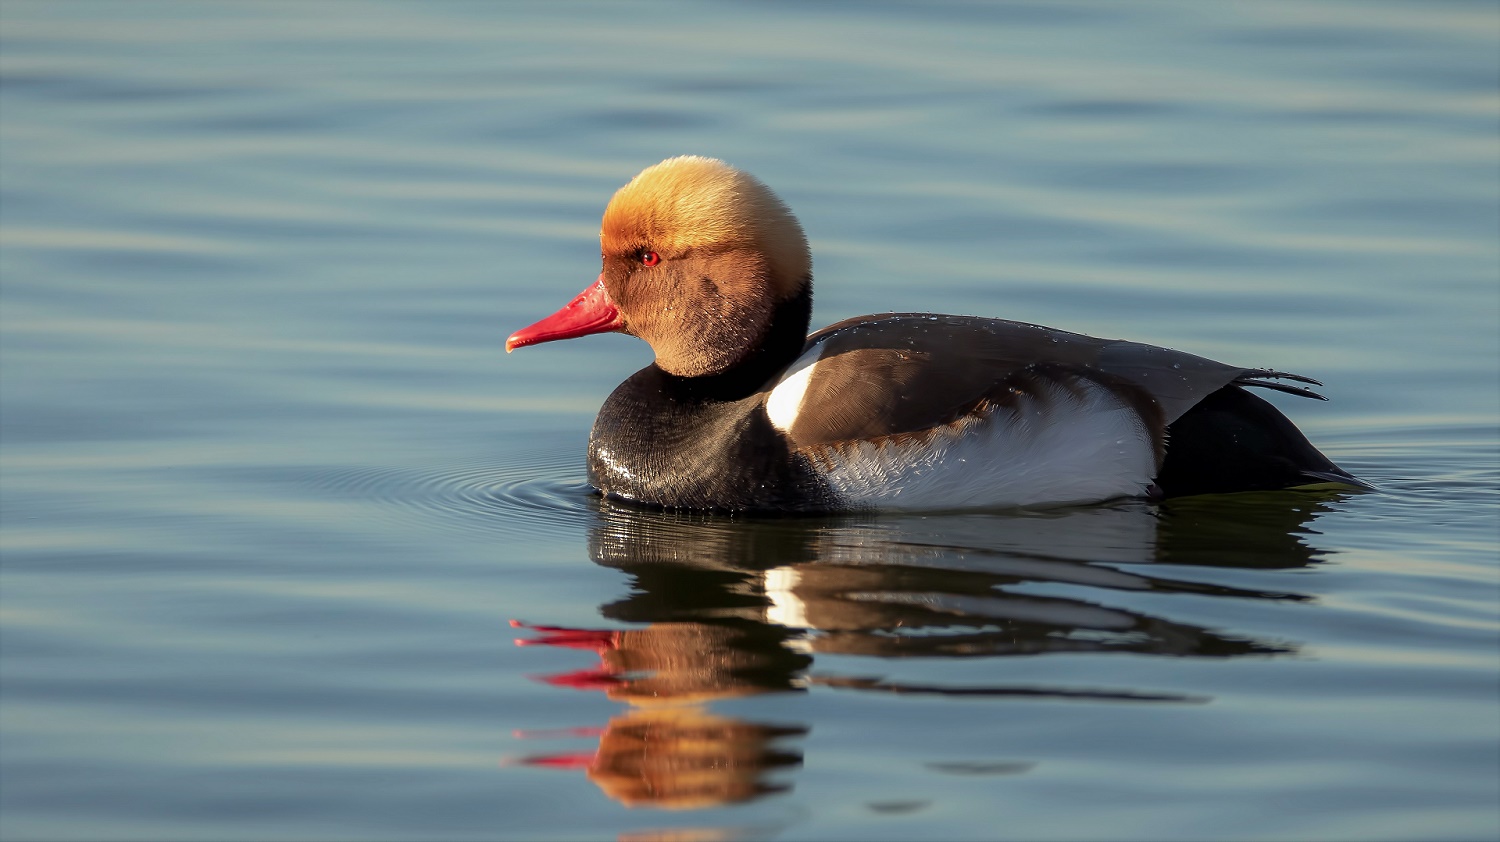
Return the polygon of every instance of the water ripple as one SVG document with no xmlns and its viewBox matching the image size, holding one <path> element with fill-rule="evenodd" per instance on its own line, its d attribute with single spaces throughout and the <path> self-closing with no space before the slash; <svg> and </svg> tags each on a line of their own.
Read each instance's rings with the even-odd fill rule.
<svg viewBox="0 0 1500 842">
<path fill-rule="evenodd" d="M 591 490 L 586 483 L 568 478 L 577 474 L 574 451 L 534 452 L 516 462 L 471 464 L 419 469 L 380 467 L 338 467 L 317 472 L 307 477 L 321 493 L 333 498 L 363 500 L 446 529 L 455 525 L 473 533 L 489 536 L 551 536 L 584 528 Z"/>
</svg>

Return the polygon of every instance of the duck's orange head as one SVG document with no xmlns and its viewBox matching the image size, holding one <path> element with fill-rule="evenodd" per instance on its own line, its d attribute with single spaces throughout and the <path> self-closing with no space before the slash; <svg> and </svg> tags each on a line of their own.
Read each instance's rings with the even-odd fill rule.
<svg viewBox="0 0 1500 842">
<path fill-rule="evenodd" d="M 605 210 L 601 228 L 602 271 L 597 282 L 559 312 L 510 336 L 506 350 L 541 342 L 609 331 L 623 331 L 647 341 L 653 348 L 659 368 L 681 377 L 720 373 L 741 361 L 765 336 L 776 306 L 803 293 L 811 279 L 811 256 L 804 233 L 789 209 L 759 180 L 718 160 L 684 155 L 645 169 L 615 194 Z"/>
</svg>

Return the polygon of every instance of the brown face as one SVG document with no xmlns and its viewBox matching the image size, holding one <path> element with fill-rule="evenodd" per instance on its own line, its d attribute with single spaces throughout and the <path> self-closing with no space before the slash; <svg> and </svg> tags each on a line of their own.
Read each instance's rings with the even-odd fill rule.
<svg viewBox="0 0 1500 842">
<path fill-rule="evenodd" d="M 656 353 L 658 367 L 678 376 L 698 376 L 720 372 L 736 364 L 755 348 L 768 329 L 772 311 L 778 303 L 798 293 L 811 271 L 805 236 L 787 208 L 759 181 L 716 160 L 689 157 L 672 159 L 647 169 L 616 193 L 606 209 L 601 230 L 603 260 L 602 281 L 624 322 L 624 330 L 647 341 Z"/>
<path fill-rule="evenodd" d="M 651 344 L 659 368 L 681 377 L 721 373 L 744 359 L 764 341 L 775 307 L 799 294 L 810 281 L 811 260 L 804 234 L 789 210 L 761 182 L 717 160 L 680 156 L 647 169 L 617 192 L 605 210 L 601 228 L 602 270 L 598 281 L 556 313 L 510 336 L 507 351 L 527 345 L 609 331 L 624 331 Z"/>
<path fill-rule="evenodd" d="M 698 248 L 663 252 L 649 244 L 603 256 L 602 281 L 624 322 L 623 330 L 644 340 L 653 348 L 659 368 L 679 376 L 698 376 L 724 371 L 744 358 L 768 329 L 773 302 L 767 262 L 763 254 L 752 248 Z"/>
</svg>

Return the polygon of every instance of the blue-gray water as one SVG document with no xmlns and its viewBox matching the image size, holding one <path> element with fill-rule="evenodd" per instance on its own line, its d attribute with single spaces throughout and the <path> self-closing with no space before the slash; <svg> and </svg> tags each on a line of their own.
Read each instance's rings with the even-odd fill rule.
<svg viewBox="0 0 1500 842">
<path fill-rule="evenodd" d="M 1493 2 L 1023 3 L 101 3 L 5 1 L 0 7 L 0 512 L 0 838 L 11 840 L 673 839 L 1493 839 L 1500 830 L 1500 245 L 1500 11 Z M 623 511 L 586 495 L 582 458 L 592 414 L 612 387 L 650 359 L 641 342 L 609 335 L 502 354 L 505 335 L 556 308 L 596 276 L 598 215 L 611 192 L 644 166 L 681 152 L 719 156 L 760 176 L 795 208 L 816 252 L 817 325 L 868 311 L 931 310 L 1007 317 L 1303 373 L 1325 381 L 1330 403 L 1273 396 L 1325 452 L 1380 491 L 1249 495 L 1043 513 L 752 522 Z"/>
</svg>

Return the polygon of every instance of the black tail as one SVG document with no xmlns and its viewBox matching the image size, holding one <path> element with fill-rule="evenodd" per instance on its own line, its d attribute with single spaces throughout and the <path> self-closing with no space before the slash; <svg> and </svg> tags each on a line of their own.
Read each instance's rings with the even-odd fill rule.
<svg viewBox="0 0 1500 842">
<path fill-rule="evenodd" d="M 1168 426 L 1167 453 L 1155 484 L 1165 496 L 1280 489 L 1322 483 L 1338 483 L 1361 488 L 1373 487 L 1345 472 L 1319 452 L 1296 427 L 1271 404 L 1235 385 L 1228 385 L 1211 394 Z M 1247 379 L 1246 385 L 1263 385 Z"/>
</svg>

